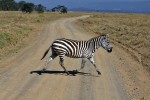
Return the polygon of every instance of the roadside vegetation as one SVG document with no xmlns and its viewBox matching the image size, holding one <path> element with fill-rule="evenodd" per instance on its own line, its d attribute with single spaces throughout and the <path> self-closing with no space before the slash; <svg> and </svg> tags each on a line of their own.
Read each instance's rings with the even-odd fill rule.
<svg viewBox="0 0 150 100">
<path fill-rule="evenodd" d="M 150 72 L 150 19 L 150 15 L 134 14 L 94 14 L 94 15 L 88 18 L 79 20 L 78 24 L 80 25 L 86 30 L 90 32 L 92 32 L 96 34 L 109 34 L 109 37 L 115 42 L 123 45 L 128 48 L 131 48 L 133 51 L 138 52 L 138 53 L 141 57 L 137 59 L 138 61 L 142 63 L 145 68 Z"/>
<path fill-rule="evenodd" d="M 82 14 L 78 13 L 73 13 L 63 14 L 48 12 L 50 13 L 44 13 L 38 14 L 40 13 L 34 13 L 34 12 L 30 14 L 27 13 L 7 11 L 0 11 L 0 60 L 3 59 L 4 55 L 12 54 L 11 52 L 16 53 L 18 49 L 19 48 L 20 48 L 26 43 L 34 37 L 36 37 L 36 36 L 44 26 L 45 25 L 50 22 L 58 19 L 63 18 L 79 16 Z"/>
</svg>

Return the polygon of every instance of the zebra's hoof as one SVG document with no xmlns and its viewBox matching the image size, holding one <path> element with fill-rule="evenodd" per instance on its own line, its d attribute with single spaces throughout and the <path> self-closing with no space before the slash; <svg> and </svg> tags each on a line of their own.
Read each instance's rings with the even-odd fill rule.
<svg viewBox="0 0 150 100">
<path fill-rule="evenodd" d="M 78 70 L 73 70 L 73 73 L 76 74 L 78 73 Z"/>
<path fill-rule="evenodd" d="M 68 76 L 69 74 L 69 72 L 65 72 L 67 73 Z"/>
<path fill-rule="evenodd" d="M 43 68 L 42 72 L 43 70 L 43 72 L 46 71 L 46 68 Z"/>
<path fill-rule="evenodd" d="M 40 72 L 37 74 L 42 75 L 42 73 Z"/>
<path fill-rule="evenodd" d="M 65 74 L 69 75 L 71 74 L 67 73 Z"/>
<path fill-rule="evenodd" d="M 101 76 L 101 72 L 99 71 L 97 71 L 99 76 L 100 74 Z"/>
</svg>

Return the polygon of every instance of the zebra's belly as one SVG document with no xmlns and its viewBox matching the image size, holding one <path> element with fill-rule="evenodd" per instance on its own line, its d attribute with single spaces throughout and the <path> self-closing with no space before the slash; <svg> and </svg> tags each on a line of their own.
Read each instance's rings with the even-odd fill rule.
<svg viewBox="0 0 150 100">
<path fill-rule="evenodd" d="M 83 58 L 83 56 L 81 55 L 74 55 L 66 54 L 65 56 L 72 58 Z"/>
<path fill-rule="evenodd" d="M 70 54 L 66 53 L 65 56 L 73 58 L 88 58 L 90 56 L 87 52 L 83 51 L 85 52 L 81 51 L 83 52 L 72 54 Z"/>
</svg>

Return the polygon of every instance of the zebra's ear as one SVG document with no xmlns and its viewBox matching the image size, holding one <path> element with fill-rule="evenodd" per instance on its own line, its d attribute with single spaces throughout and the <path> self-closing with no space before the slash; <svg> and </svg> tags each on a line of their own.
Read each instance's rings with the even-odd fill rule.
<svg viewBox="0 0 150 100">
<path fill-rule="evenodd" d="M 101 36 L 108 36 L 105 34 L 101 34 Z"/>
<path fill-rule="evenodd" d="M 109 37 L 109 34 L 106 34 L 107 37 Z"/>
</svg>

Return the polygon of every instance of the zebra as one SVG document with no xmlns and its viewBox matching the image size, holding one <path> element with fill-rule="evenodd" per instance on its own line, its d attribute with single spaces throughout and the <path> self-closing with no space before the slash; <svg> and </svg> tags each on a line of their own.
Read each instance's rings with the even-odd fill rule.
<svg viewBox="0 0 150 100">
<path fill-rule="evenodd" d="M 94 59 L 94 53 L 98 48 L 103 47 L 106 51 L 111 52 L 112 52 L 112 48 L 109 44 L 109 41 L 107 35 L 101 35 L 90 39 L 86 41 L 80 41 L 69 39 L 64 38 L 58 39 L 55 40 L 45 52 L 42 58 L 41 57 L 41 61 L 47 54 L 50 50 L 51 48 L 52 53 L 50 57 L 46 60 L 45 67 L 44 66 L 43 71 L 46 71 L 47 67 L 49 62 L 56 58 L 58 55 L 60 59 L 59 65 L 60 64 L 64 71 L 69 75 L 69 73 L 64 66 L 64 58 L 65 56 L 73 58 L 82 58 L 81 68 L 75 71 L 77 71 L 77 72 L 84 68 L 86 60 L 88 59 L 93 65 L 95 68 L 99 76 L 100 74 L 101 76 L 101 73 L 97 67 L 96 66 Z"/>
</svg>

